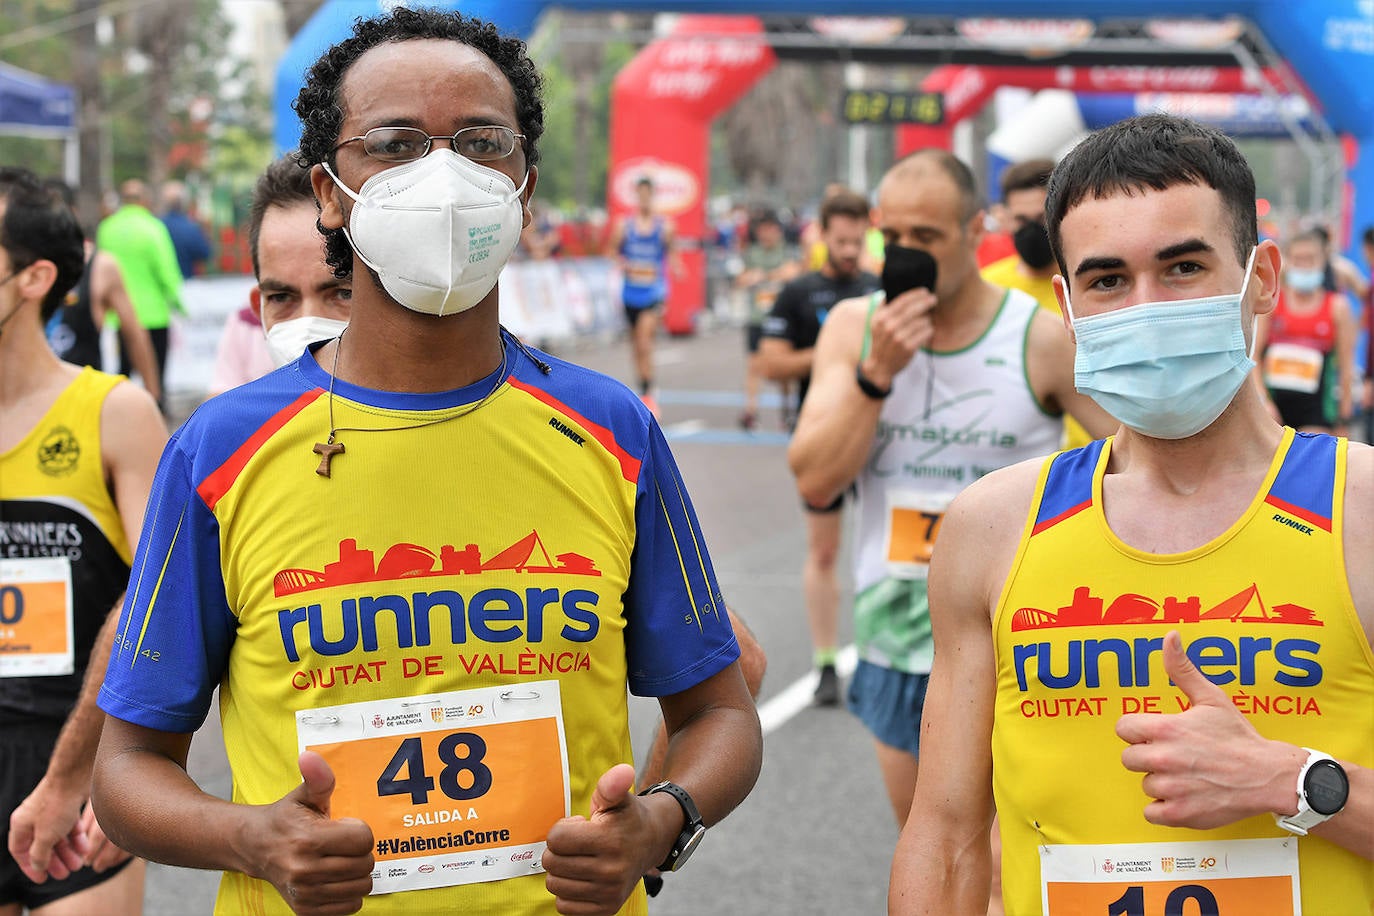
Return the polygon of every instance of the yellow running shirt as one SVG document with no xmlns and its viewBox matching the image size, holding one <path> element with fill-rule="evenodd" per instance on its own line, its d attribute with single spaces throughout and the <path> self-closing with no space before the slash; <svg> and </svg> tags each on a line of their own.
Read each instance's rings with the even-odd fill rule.
<svg viewBox="0 0 1374 916">
<path fill-rule="evenodd" d="M 683 691 L 730 665 L 738 653 L 697 521 L 660 429 L 635 395 L 614 380 L 549 357 L 547 373 L 503 334 L 509 365 L 467 388 L 434 394 L 397 394 L 335 382 L 331 424 L 329 377 L 308 352 L 293 364 L 204 404 L 172 438 L 158 472 L 100 704 L 111 715 L 160 731 L 189 734 L 203 722 L 217 685 L 235 803 L 271 804 L 301 782 L 296 757 L 304 747 L 323 753 L 338 778 L 330 813 L 363 818 L 373 830 L 377 863 L 363 913 L 549 914 L 554 906 L 538 865 L 548 827 L 569 812 L 586 816 L 595 781 L 614 764 L 631 761 L 626 689 L 654 697 Z M 289 907 L 269 883 L 231 872 L 221 884 L 216 913 L 286 914 Z M 316 474 L 331 425 L 347 450 L 330 458 L 329 477 Z M 644 914 L 642 886 L 621 912 Z"/>
<path fill-rule="evenodd" d="M 1366 767 L 1374 764 L 1374 659 L 1349 594 L 1342 544 L 1346 441 L 1286 429 L 1270 470 L 1248 510 L 1221 536 L 1185 554 L 1154 555 L 1133 549 L 1110 532 L 1102 511 L 1102 486 L 1112 438 L 1046 460 L 1022 538 L 993 621 L 997 672 L 996 714 L 992 743 L 995 798 L 1002 832 L 1004 900 L 1008 914 L 1116 913 L 1125 916 L 1162 916 L 1167 912 L 1242 914 L 1297 913 L 1294 884 L 1301 882 L 1301 911 L 1311 916 L 1358 912 L 1374 897 L 1374 864 L 1315 836 L 1293 837 L 1266 814 L 1208 831 L 1151 825 L 1143 817 L 1142 774 L 1125 770 L 1114 725 L 1124 712 L 1178 712 L 1187 701 L 1163 674 L 1162 639 L 1170 629 L 1180 629 L 1189 659 L 1269 738 L 1316 749 Z"/>
</svg>

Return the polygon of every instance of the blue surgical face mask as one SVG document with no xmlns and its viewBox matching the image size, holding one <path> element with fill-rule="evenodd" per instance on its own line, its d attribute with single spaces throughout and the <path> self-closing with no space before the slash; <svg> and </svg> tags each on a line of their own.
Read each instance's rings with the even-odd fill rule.
<svg viewBox="0 0 1374 916">
<path fill-rule="evenodd" d="M 1314 291 L 1322 287 L 1325 274 L 1323 268 L 1315 268 L 1307 269 L 1292 267 L 1287 267 L 1284 274 L 1287 285 L 1297 292 L 1309 292 Z"/>
<path fill-rule="evenodd" d="M 1247 351 L 1243 328 L 1242 307 L 1255 255 L 1252 248 L 1241 290 L 1238 294 L 1138 304 L 1107 313 L 1080 318 L 1074 317 L 1066 286 L 1065 301 L 1076 338 L 1075 387 L 1126 426 L 1148 437 L 1173 440 L 1185 438 L 1200 432 L 1218 418 L 1243 385 L 1254 365 Z"/>
</svg>

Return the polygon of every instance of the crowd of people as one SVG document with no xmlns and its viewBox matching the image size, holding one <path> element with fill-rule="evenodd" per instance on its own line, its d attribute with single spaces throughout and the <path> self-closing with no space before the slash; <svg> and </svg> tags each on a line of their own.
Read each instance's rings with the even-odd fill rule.
<svg viewBox="0 0 1374 916">
<path fill-rule="evenodd" d="M 302 142 L 257 181 L 247 231 L 256 286 L 227 329 L 215 394 L 170 436 L 160 404 L 170 322 L 188 307 L 180 284 L 209 254 L 174 184 L 156 218 L 143 182 L 121 185 L 121 205 L 91 234 L 79 227 L 66 187 L 0 167 L 0 811 L 9 854 L 0 870 L 0 913 L 138 914 L 146 861 L 223 871 L 217 913 L 647 913 L 647 898 L 748 795 L 761 771 L 764 651 L 717 581 L 705 535 L 660 423 L 654 347 L 658 314 L 681 267 L 677 228 L 657 207 L 653 180 L 636 182 L 637 209 L 612 227 L 636 388 L 525 345 L 501 325 L 499 277 L 523 240 L 529 257 L 553 256 L 557 235 L 535 216 L 543 113 L 539 75 L 522 42 L 462 14 L 399 7 L 363 20 L 310 68 L 296 102 Z M 747 302 L 743 430 L 757 429 L 762 384 L 783 385 L 788 463 L 807 522 L 802 579 L 819 706 L 845 705 L 869 733 L 900 838 L 891 864 L 890 913 L 1142 913 L 1146 898 L 1221 913 L 1280 898 L 1295 912 L 1355 912 L 1374 890 L 1374 452 L 1346 435 L 1374 392 L 1355 316 L 1371 314 L 1369 281 L 1316 231 L 1260 238 L 1251 168 L 1224 134 L 1182 118 L 1149 114 L 1095 132 L 1061 159 L 1010 166 L 991 209 L 971 168 L 947 150 L 921 149 L 894 162 L 873 191 L 828 187 L 813 225 L 789 234 L 775 210 L 753 214 L 732 285 Z M 235 786 L 231 800 L 209 795 L 186 771 L 193 736 L 217 704 Z M 856 669 L 846 686 L 838 674 L 842 508 L 851 507 Z M 633 768 L 626 691 L 657 700 L 662 722 L 641 773 Z M 121 375 L 100 372 L 99 331 L 118 320 L 125 352 Z M 1133 862 L 1126 891 L 1095 874 L 1111 859 Z"/>
</svg>

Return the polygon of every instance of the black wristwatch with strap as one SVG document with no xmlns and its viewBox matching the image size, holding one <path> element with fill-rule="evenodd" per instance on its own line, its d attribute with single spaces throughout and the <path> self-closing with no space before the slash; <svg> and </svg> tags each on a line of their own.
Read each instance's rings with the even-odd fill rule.
<svg viewBox="0 0 1374 916">
<path fill-rule="evenodd" d="M 887 398 L 891 393 L 891 387 L 881 388 L 864 374 L 861 366 L 856 366 L 855 379 L 858 386 L 865 396 L 871 399 L 880 400 Z"/>
<path fill-rule="evenodd" d="M 676 838 L 666 859 L 657 868 L 662 872 L 676 871 L 686 863 L 705 835 L 706 828 L 695 804 L 690 795 L 681 787 L 669 781 L 662 781 L 640 792 L 641 797 L 662 792 L 670 794 L 678 803 L 682 809 L 685 819 L 684 827 Z"/>
</svg>

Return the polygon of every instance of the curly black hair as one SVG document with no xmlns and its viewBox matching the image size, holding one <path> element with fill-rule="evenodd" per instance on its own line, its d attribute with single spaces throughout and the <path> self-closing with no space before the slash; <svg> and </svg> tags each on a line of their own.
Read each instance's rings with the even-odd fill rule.
<svg viewBox="0 0 1374 916">
<path fill-rule="evenodd" d="M 524 141 L 527 165 L 534 166 L 538 161 L 537 143 L 544 130 L 543 82 L 521 39 L 501 36 L 493 24 L 456 12 L 398 7 L 385 15 L 355 21 L 352 36 L 332 46 L 310 67 L 293 107 L 302 121 L 302 134 L 297 155 L 303 166 L 326 162 L 333 166 L 333 150 L 338 141 L 344 115 L 341 88 L 345 73 L 364 53 L 384 43 L 428 39 L 456 40 L 486 54 L 508 79 L 515 94 L 515 112 Z M 338 278 L 347 278 L 352 272 L 352 250 L 342 230 L 330 230 L 320 227 L 326 238 L 326 260 Z"/>
<path fill-rule="evenodd" d="M 33 172 L 19 167 L 0 167 L 0 200 L 5 203 L 4 217 L 0 222 L 0 245 L 9 253 L 12 275 L 42 259 L 51 262 L 56 267 L 56 278 L 41 303 L 41 319 L 45 324 L 79 280 L 85 267 L 84 238 L 75 216 L 59 193 L 43 184 Z"/>
</svg>

